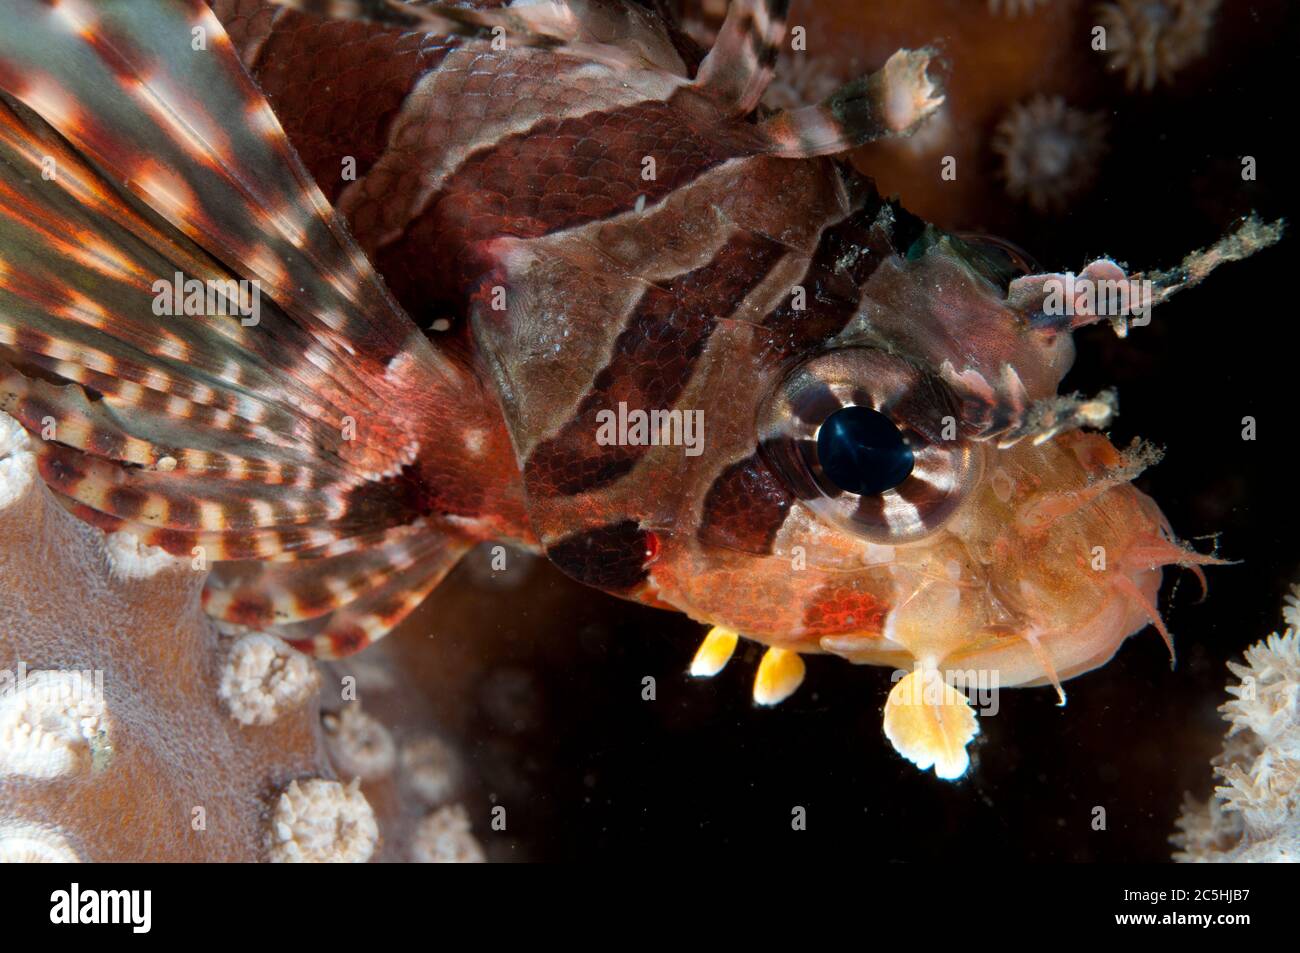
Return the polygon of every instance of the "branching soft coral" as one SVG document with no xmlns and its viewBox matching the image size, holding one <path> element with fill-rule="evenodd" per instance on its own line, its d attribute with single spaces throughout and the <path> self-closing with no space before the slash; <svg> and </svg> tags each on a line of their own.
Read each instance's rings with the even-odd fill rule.
<svg viewBox="0 0 1300 953">
<path fill-rule="evenodd" d="M 1300 862 L 1300 735 L 1300 633 L 1289 627 L 1284 634 L 1274 634 L 1246 649 L 1245 664 L 1230 662 L 1228 667 L 1240 681 L 1227 689 L 1232 698 L 1220 708 L 1230 725 L 1224 751 L 1212 764 L 1222 781 L 1206 805 L 1189 798 L 1172 841 L 1180 849 L 1174 859 L 1185 862 Z M 1283 615 L 1289 625 L 1295 625 L 1300 587 L 1295 587 Z"/>
</svg>

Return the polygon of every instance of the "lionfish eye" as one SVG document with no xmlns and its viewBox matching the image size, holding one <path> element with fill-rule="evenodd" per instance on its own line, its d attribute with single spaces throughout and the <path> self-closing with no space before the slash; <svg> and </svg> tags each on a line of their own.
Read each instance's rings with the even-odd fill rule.
<svg viewBox="0 0 1300 953">
<path fill-rule="evenodd" d="M 817 459 L 825 476 L 843 491 L 863 495 L 874 495 L 898 486 L 912 473 L 915 457 L 901 431 L 883 414 L 868 407 L 850 406 L 838 410 L 823 422 L 817 433 Z"/>
<path fill-rule="evenodd" d="M 874 542 L 893 544 L 921 538 L 942 527 L 978 480 L 982 450 L 959 432 L 959 404 L 946 385 L 902 359 L 871 348 L 847 348 L 822 354 L 795 368 L 762 407 L 758 424 L 761 452 L 789 489 L 824 520 Z"/>
</svg>

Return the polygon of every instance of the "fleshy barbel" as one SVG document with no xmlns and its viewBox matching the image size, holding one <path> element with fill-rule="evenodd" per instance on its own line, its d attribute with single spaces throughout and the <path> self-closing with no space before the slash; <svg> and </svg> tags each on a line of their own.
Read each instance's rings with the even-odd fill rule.
<svg viewBox="0 0 1300 953">
<path fill-rule="evenodd" d="M 1140 445 L 1120 452 L 1103 437 L 1115 398 L 1059 396 L 1076 328 L 1105 319 L 1121 331 L 1169 295 L 1280 237 L 1280 227 L 1247 218 L 1225 239 L 1168 271 L 1131 275 L 1104 259 L 1075 274 L 1032 274 L 1014 251 L 926 226 L 834 157 L 874 138 L 911 134 L 944 100 L 929 50 L 903 51 L 818 104 L 777 112 L 759 107 L 787 27 L 783 0 L 733 2 L 711 50 L 703 51 L 651 6 L 595 0 L 471 7 L 370 0 L 279 4 L 232 0 L 0 0 L 0 406 L 37 436 L 43 478 L 78 517 L 213 566 L 204 606 L 216 618 L 276 632 L 301 649 L 328 657 L 356 652 L 401 623 L 475 542 L 498 538 L 540 550 L 572 578 L 610 593 L 683 613 L 711 627 L 690 668 L 698 676 L 718 672 L 742 636 L 768 645 L 754 679 L 755 702 L 775 705 L 798 688 L 809 652 L 900 669 L 885 707 L 885 732 L 901 755 L 947 779 L 964 775 L 977 721 L 961 679 L 1002 686 L 1054 684 L 1105 663 L 1127 636 L 1153 624 L 1171 645 L 1156 605 L 1163 566 L 1199 567 L 1217 560 L 1180 544 L 1155 504 L 1129 483 L 1156 455 Z"/>
</svg>

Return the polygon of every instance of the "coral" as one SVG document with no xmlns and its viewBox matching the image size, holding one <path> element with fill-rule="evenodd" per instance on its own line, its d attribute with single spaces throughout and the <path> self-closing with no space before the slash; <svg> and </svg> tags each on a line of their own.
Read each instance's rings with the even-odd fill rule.
<svg viewBox="0 0 1300 953">
<path fill-rule="evenodd" d="M 326 714 L 323 718 L 331 759 L 340 772 L 347 776 L 367 780 L 380 777 L 392 771 L 396 761 L 396 746 L 390 733 L 378 720 L 362 711 L 359 703 L 345 706 L 339 714 Z"/>
<path fill-rule="evenodd" d="M 430 721 L 382 652 L 355 662 L 356 679 L 376 711 L 352 701 L 321 714 L 322 668 L 272 635 L 206 619 L 198 601 L 207 573 L 123 533 L 107 535 L 78 521 L 58 503 L 40 479 L 28 434 L 9 417 L 0 415 L 0 656 L 0 860 L 209 860 L 294 862 L 435 859 L 483 860 L 464 809 L 430 820 L 463 788 L 464 772 L 454 747 L 428 730 Z M 527 573 L 531 558 L 510 559 L 511 579 Z"/>
<path fill-rule="evenodd" d="M 267 635 L 222 636 L 201 613 L 198 599 L 207 573 L 121 533 L 105 536 L 61 508 L 40 478 L 29 437 L 11 417 L 0 416 L 0 641 L 0 857 L 99 861 L 265 860 L 266 819 L 278 793 L 299 780 L 329 776 L 310 664 Z"/>
<path fill-rule="evenodd" d="M 451 805 L 432 812 L 418 824 L 412 846 L 412 857 L 419 863 L 482 863 L 485 859 L 483 850 L 470 831 L 469 819 L 465 809 L 459 805 Z"/>
<path fill-rule="evenodd" d="M 419 688 L 391 655 L 393 644 L 385 642 L 371 648 L 362 657 L 331 663 L 325 667 L 322 722 L 332 761 L 339 773 L 374 806 L 374 813 L 382 839 L 372 859 L 382 862 L 476 862 L 484 859 L 484 851 L 472 834 L 469 815 L 462 805 L 472 780 L 454 744 L 436 726 L 438 720 L 426 707 Z M 455 824 L 438 812 L 454 804 L 458 812 Z M 437 825 L 429 820 L 434 814 L 445 818 Z M 340 686 L 336 702 L 331 684 Z"/>
<path fill-rule="evenodd" d="M 93 751 L 108 737 L 109 727 L 102 694 L 89 672 L 38 671 L 26 674 L 11 690 L 0 696 L 0 775 L 45 779 L 69 775 L 90 766 L 93 761 Z"/>
<path fill-rule="evenodd" d="M 432 735 L 414 738 L 402 747 L 401 762 L 405 783 L 414 794 L 426 804 L 435 805 L 443 803 L 453 795 L 458 784 L 460 771 L 459 760 L 453 749 L 442 739 Z"/>
<path fill-rule="evenodd" d="M 1095 177 L 1099 160 L 1105 150 L 1106 125 L 1102 116 L 1069 107 L 1061 97 L 1038 96 L 1026 103 L 1014 106 L 995 128 L 991 146 L 1001 161 L 1001 173 L 1011 197 L 1027 201 L 1037 212 L 1060 211 L 1089 186 Z"/>
<path fill-rule="evenodd" d="M 1232 699 L 1219 708 L 1230 725 L 1223 752 L 1212 764 L 1222 782 L 1206 804 L 1187 798 L 1172 843 L 1182 849 L 1173 856 L 1182 862 L 1300 862 L 1300 710 L 1300 634 L 1289 628 L 1247 648 L 1244 663 L 1227 663 L 1240 683 L 1227 687 Z M 1297 587 L 1283 612 L 1288 622 L 1295 622 Z"/>
<path fill-rule="evenodd" d="M 49 827 L 18 822 L 0 820 L 0 863 L 77 863 L 81 859 L 68 843 L 63 834 Z"/>
<path fill-rule="evenodd" d="M 270 725 L 284 712 L 299 706 L 316 693 L 318 686 L 316 670 L 310 660 L 294 651 L 281 640 L 265 633 L 249 632 L 239 636 L 230 649 L 223 667 L 218 692 L 235 719 L 245 725 Z"/>
<path fill-rule="evenodd" d="M 1220 0 L 1118 0 L 1098 8 L 1098 20 L 1106 31 L 1106 49 L 1108 53 L 1108 69 L 1124 73 L 1126 85 L 1131 89 L 1152 90 L 1158 82 L 1169 83 L 1177 72 L 1203 54 Z"/>
<path fill-rule="evenodd" d="M 1284 597 L 1284 604 L 1282 612 L 1285 625 L 1289 628 L 1300 629 L 1300 587 L 1293 587 L 1292 593 Z"/>
<path fill-rule="evenodd" d="M 374 813 L 360 789 L 360 781 L 353 781 L 348 787 L 336 781 L 313 779 L 300 784 L 294 780 L 280 797 L 268 831 L 269 855 L 271 862 L 364 862 L 370 859 L 378 842 L 379 831 Z"/>
</svg>

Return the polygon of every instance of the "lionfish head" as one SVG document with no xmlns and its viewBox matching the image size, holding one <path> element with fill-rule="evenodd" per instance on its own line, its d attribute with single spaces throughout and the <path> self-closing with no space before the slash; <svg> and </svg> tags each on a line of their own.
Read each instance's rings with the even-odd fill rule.
<svg viewBox="0 0 1300 953">
<path fill-rule="evenodd" d="M 752 453 L 723 471 L 703 499 L 699 530 L 691 540 L 678 536 L 654 576 L 662 597 L 715 626 L 699 652 L 694 671 L 710 675 L 728 655 L 736 631 L 773 645 L 761 664 L 754 696 L 761 702 L 779 701 L 797 687 L 804 672 L 798 654 L 822 652 L 913 671 L 895 686 L 886 710 L 886 732 L 902 754 L 951 778 L 964 772 L 975 721 L 965 698 L 951 687 L 954 675 L 989 686 L 1054 684 L 1105 663 L 1125 638 L 1152 623 L 1173 647 L 1155 604 L 1164 565 L 1198 566 L 1219 561 L 1180 545 L 1156 504 L 1130 482 L 1159 455 L 1141 443 L 1120 451 L 1100 432 L 1116 412 L 1115 396 L 1060 396 L 1057 391 L 1073 360 L 1072 330 L 1108 318 L 1120 333 L 1149 322 L 1152 308 L 1231 245 L 1262 227 L 1252 218 L 1237 233 L 1174 271 L 1130 278 L 1114 261 L 1098 260 L 1078 274 L 1038 274 L 1011 250 L 926 229 L 903 251 L 884 258 L 865 283 L 853 319 L 827 344 L 764 370 L 766 382 L 705 413 L 753 415 Z M 928 704 L 908 705 L 908 696 L 929 691 Z"/>
</svg>

